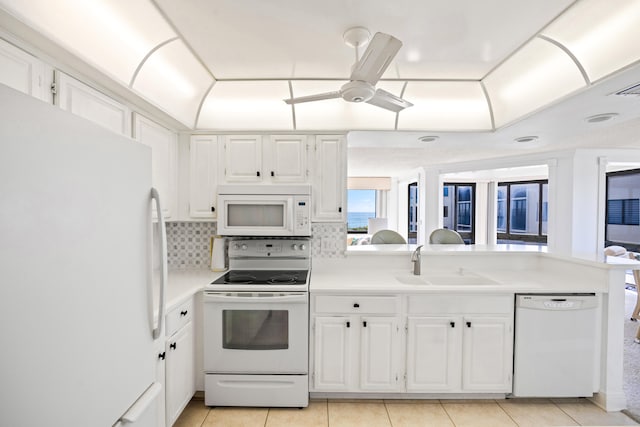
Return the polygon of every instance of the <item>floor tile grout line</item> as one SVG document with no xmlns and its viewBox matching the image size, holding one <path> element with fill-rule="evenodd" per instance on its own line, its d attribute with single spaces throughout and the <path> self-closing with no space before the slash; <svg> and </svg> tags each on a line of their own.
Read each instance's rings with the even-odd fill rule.
<svg viewBox="0 0 640 427">
<path fill-rule="evenodd" d="M 393 423 L 391 419 L 387 405 L 387 404 L 383 399 L 383 404 L 386 412 L 390 427 L 393 427 Z"/>
<path fill-rule="evenodd" d="M 440 399 L 439 404 L 442 408 L 451 422 L 451 424 L 455 427 L 456 427 L 456 424 L 450 414 L 447 410 L 445 406 Z"/>
<path fill-rule="evenodd" d="M 508 413 L 498 400 L 495 400 L 495 402 L 498 406 L 513 422 L 516 426 L 520 426 L 516 420 Z M 502 401 L 505 402 L 506 402 L 506 400 Z"/>
<path fill-rule="evenodd" d="M 561 411 L 565 414 L 571 419 L 579 426 L 583 426 L 582 425 L 579 421 L 574 418 L 568 413 L 561 408 L 557 403 L 552 400 L 550 400 L 553 405 L 554 405 Z"/>
</svg>

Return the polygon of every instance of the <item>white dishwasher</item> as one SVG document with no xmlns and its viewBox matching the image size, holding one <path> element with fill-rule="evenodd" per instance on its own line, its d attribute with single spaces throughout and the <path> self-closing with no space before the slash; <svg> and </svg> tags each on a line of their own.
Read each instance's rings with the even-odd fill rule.
<svg viewBox="0 0 640 427">
<path fill-rule="evenodd" d="M 583 397 L 592 396 L 594 391 L 594 374 L 596 355 L 596 329 L 598 298 L 595 294 L 517 294 L 515 305 L 515 340 L 513 397 Z"/>
</svg>

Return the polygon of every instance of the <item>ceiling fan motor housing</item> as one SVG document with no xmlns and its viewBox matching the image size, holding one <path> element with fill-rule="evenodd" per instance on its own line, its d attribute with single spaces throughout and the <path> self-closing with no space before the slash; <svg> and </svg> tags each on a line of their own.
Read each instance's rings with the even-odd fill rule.
<svg viewBox="0 0 640 427">
<path fill-rule="evenodd" d="M 340 92 L 343 99 L 350 102 L 365 102 L 369 100 L 374 96 L 375 92 L 375 88 L 370 84 L 366 82 L 362 81 L 351 81 L 343 85 Z"/>
</svg>

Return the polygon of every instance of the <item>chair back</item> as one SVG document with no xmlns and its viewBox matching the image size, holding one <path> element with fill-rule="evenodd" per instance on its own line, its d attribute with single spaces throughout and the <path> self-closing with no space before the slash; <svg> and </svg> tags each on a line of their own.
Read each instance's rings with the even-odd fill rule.
<svg viewBox="0 0 640 427">
<path fill-rule="evenodd" d="M 380 230 L 373 235 L 371 239 L 371 244 L 406 244 L 404 237 L 395 231 L 391 230 Z"/>
<path fill-rule="evenodd" d="M 453 230 L 442 228 L 444 229 L 436 229 L 430 234 L 429 241 L 430 244 L 464 244 L 464 241 L 460 235 L 460 234 Z"/>
</svg>

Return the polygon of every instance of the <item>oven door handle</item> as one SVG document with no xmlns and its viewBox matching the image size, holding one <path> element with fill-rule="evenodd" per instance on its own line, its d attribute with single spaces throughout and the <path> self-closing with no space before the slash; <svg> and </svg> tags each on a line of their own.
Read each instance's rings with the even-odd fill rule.
<svg viewBox="0 0 640 427">
<path fill-rule="evenodd" d="M 284 295 L 280 294 L 270 294 L 262 293 L 258 296 L 239 296 L 236 294 L 223 293 L 219 292 L 204 292 L 204 302 L 230 302 L 237 303 L 252 302 L 273 303 L 277 302 L 296 303 L 307 303 L 307 293 L 302 293 L 288 294 Z"/>
</svg>

